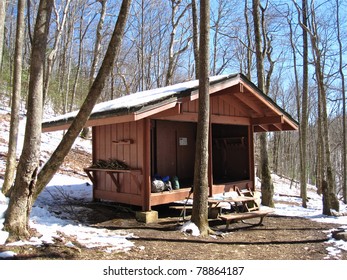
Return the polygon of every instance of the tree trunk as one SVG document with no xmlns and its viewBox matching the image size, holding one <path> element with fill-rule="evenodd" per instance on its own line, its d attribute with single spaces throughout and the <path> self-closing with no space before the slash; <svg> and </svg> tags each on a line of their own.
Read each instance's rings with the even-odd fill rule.
<svg viewBox="0 0 347 280">
<path fill-rule="evenodd" d="M 19 111 L 21 95 L 21 85 L 22 63 L 23 49 L 24 37 L 25 21 L 24 17 L 25 5 L 25 0 L 19 0 L 17 6 L 17 21 L 16 40 L 15 44 L 14 67 L 13 88 L 11 104 L 11 120 L 9 138 L 8 154 L 7 156 L 5 177 L 4 182 L 2 188 L 2 193 L 9 197 L 10 188 L 13 184 L 15 178 L 16 164 L 17 138 L 19 126 Z"/>
<path fill-rule="evenodd" d="M 37 176 L 39 165 L 40 154 L 41 136 L 42 106 L 43 94 L 43 86 L 44 66 L 48 32 L 53 0 L 40 0 L 39 8 L 35 26 L 31 58 L 27 118 L 23 150 L 19 162 L 15 182 L 11 192 L 9 205 L 6 213 L 6 217 L 4 225 L 4 229 L 9 232 L 9 236 L 8 241 L 29 238 L 29 217 L 33 202 L 33 196 L 37 180 Z"/>
<path fill-rule="evenodd" d="M 102 31 L 106 15 L 107 7 L 107 0 L 100 0 L 101 6 L 102 4 L 100 18 L 98 24 L 96 32 L 96 41 L 94 47 L 94 53 L 93 58 L 90 75 L 89 78 L 89 88 L 92 86 L 94 79 L 95 74 L 97 70 L 97 66 L 99 61 L 102 39 Z M 91 127 L 84 127 L 81 133 L 81 137 L 85 139 L 90 139 L 92 134 Z"/>
<path fill-rule="evenodd" d="M 324 180 L 322 185 L 323 199 L 323 214 L 327 215 L 331 215 L 331 209 L 332 209 L 338 212 L 339 210 L 339 203 L 338 199 L 336 195 L 336 189 L 335 180 L 333 174 L 332 165 L 331 163 L 330 144 L 328 126 L 327 106 L 326 101 L 326 95 L 325 88 L 322 82 L 322 76 L 320 70 L 316 68 L 317 75 L 321 75 L 321 79 L 318 80 L 319 85 L 320 89 L 318 91 L 321 97 L 320 100 L 322 102 L 321 106 L 322 108 L 322 119 L 321 119 L 323 131 L 323 140 L 325 155 L 325 164 L 326 180 Z M 319 67 L 320 63 L 316 65 Z"/>
<path fill-rule="evenodd" d="M 202 0 L 200 3 L 200 46 L 199 91 L 199 108 L 197 130 L 197 138 L 195 155 L 194 178 L 194 190 L 193 209 L 191 221 L 199 228 L 201 236 L 205 236 L 209 234 L 208 216 L 208 183 L 209 142 L 210 110 L 209 99 L 209 32 L 210 4 L 209 0 Z"/>
<path fill-rule="evenodd" d="M 199 43 L 198 24 L 198 20 L 197 7 L 196 0 L 192 0 L 192 14 L 193 34 L 193 49 L 194 53 L 195 69 L 195 78 L 198 79 L 199 77 Z"/>
<path fill-rule="evenodd" d="M 91 87 L 93 82 L 100 56 L 100 53 L 102 41 L 102 31 L 106 15 L 107 7 L 107 0 L 99 0 L 100 4 L 102 5 L 101 10 L 100 17 L 97 28 L 96 33 L 96 41 L 94 47 L 94 52 L 89 81 L 90 81 L 89 87 Z"/>
<path fill-rule="evenodd" d="M 306 172 L 307 166 L 307 138 L 308 116 L 308 36 L 307 32 L 305 28 L 303 28 L 303 81 L 302 100 L 301 105 L 300 136 L 300 141 L 299 145 L 300 151 L 300 186 L 302 202 L 302 206 L 307 209 L 307 176 Z M 302 0 L 302 9 L 303 13 L 302 15 L 303 25 L 307 26 L 307 0 Z"/>
<path fill-rule="evenodd" d="M 274 191 L 270 173 L 268 156 L 267 149 L 267 136 L 265 132 L 260 135 L 260 142 L 261 158 L 260 156 L 261 164 L 261 190 L 262 196 L 261 203 L 266 206 L 272 207 L 274 206 L 273 197 L 273 193 Z M 259 89 L 265 92 L 264 73 L 264 55 L 262 52 L 262 40 L 260 28 L 260 23 L 259 8 L 260 4 L 259 0 L 252 0 L 253 12 L 254 30 L 255 34 L 256 56 L 256 61 L 257 75 L 258 85 Z"/>
<path fill-rule="evenodd" d="M 6 2 L 5 0 L 1 0 L 0 3 L 0 70 L 1 72 L 2 64 L 3 53 L 4 37 L 5 26 L 6 8 Z"/>
<path fill-rule="evenodd" d="M 251 45 L 252 45 L 251 32 L 251 30 L 248 17 L 248 12 L 247 1 L 245 1 L 244 12 L 245 21 L 246 25 L 247 43 L 247 73 L 246 75 L 249 80 L 251 80 L 252 62 L 252 53 L 253 53 Z"/>
<path fill-rule="evenodd" d="M 311 43 L 313 51 L 314 57 L 315 74 L 316 74 L 318 86 L 318 103 L 320 114 L 319 120 L 318 120 L 321 124 L 321 136 L 322 148 L 324 159 L 324 167 L 321 171 L 323 200 L 323 214 L 327 215 L 331 215 L 331 209 L 339 211 L 339 202 L 336 195 L 335 184 L 335 180 L 333 174 L 331 160 L 330 145 L 328 125 L 327 103 L 326 90 L 326 86 L 324 82 L 324 69 L 322 61 L 323 55 L 321 50 L 319 47 L 319 35 L 317 32 L 317 27 L 314 8 L 312 5 L 311 16 L 312 23 L 311 21 L 312 30 L 310 34 Z"/>
<path fill-rule="evenodd" d="M 175 50 L 176 41 L 177 41 L 176 37 L 176 33 L 179 26 L 181 20 L 186 12 L 187 12 L 190 5 L 188 5 L 183 9 L 184 10 L 177 15 L 178 11 L 181 1 L 171 0 L 171 21 L 170 19 L 172 29 L 170 34 L 169 47 L 168 64 L 166 74 L 165 85 L 167 86 L 173 84 L 174 73 L 177 66 L 177 62 L 179 57 L 189 46 L 189 42 L 178 48 L 178 50 Z"/>
<path fill-rule="evenodd" d="M 340 1 L 336 0 L 337 13 L 336 20 L 337 32 L 337 36 L 339 47 L 339 71 L 341 79 L 342 102 L 342 124 L 343 128 L 342 135 L 343 138 L 342 143 L 343 148 L 342 149 L 342 163 L 343 167 L 342 176 L 342 184 L 343 202 L 347 205 L 347 142 L 346 129 L 347 131 L 346 122 L 346 105 L 345 82 L 345 78 L 343 70 L 344 66 L 343 65 L 343 48 L 340 31 Z"/>
<path fill-rule="evenodd" d="M 71 0 L 66 0 L 65 6 L 64 8 L 63 17 L 61 22 L 59 22 L 59 10 L 58 12 L 55 6 L 54 7 L 55 13 L 57 18 L 56 21 L 57 28 L 56 30 L 54 45 L 47 57 L 47 60 L 46 65 L 47 63 L 46 71 L 44 77 L 43 101 L 43 104 L 45 101 L 48 93 L 51 75 L 56 58 L 59 44 L 64 30 L 66 19 L 67 14 Z"/>
</svg>

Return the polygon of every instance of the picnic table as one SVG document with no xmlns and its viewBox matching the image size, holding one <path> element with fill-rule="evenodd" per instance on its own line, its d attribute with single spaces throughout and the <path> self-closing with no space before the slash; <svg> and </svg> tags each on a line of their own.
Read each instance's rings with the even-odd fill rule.
<svg viewBox="0 0 347 280">
<path fill-rule="evenodd" d="M 264 217 L 273 212 L 273 209 L 260 209 L 258 204 L 256 201 L 256 197 L 252 196 L 245 196 L 239 195 L 234 197 L 208 198 L 208 203 L 210 208 L 218 208 L 221 203 L 229 203 L 232 213 L 222 214 L 220 211 L 218 218 L 226 222 L 226 229 L 227 231 L 231 222 L 240 221 L 244 222 L 244 220 L 249 219 L 256 218 L 260 218 L 260 221 L 254 225 L 261 225 L 263 221 Z M 249 205 L 252 204 L 252 207 Z"/>
</svg>

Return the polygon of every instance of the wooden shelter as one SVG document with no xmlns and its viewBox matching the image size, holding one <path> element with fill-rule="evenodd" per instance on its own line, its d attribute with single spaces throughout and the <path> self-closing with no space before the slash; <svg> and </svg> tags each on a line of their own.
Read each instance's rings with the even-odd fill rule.
<svg viewBox="0 0 347 280">
<path fill-rule="evenodd" d="M 115 159 L 127 165 L 129 169 L 91 167 L 86 169 L 93 183 L 93 197 L 98 199 L 133 205 L 141 206 L 143 211 L 148 211 L 153 206 L 185 199 L 190 191 L 193 181 L 194 159 L 198 113 L 198 81 L 192 81 L 153 90 L 139 92 L 96 105 L 86 125 L 92 127 L 93 164 L 101 160 Z M 231 191 L 237 187 L 254 189 L 255 178 L 253 133 L 258 132 L 293 130 L 298 129 L 298 123 L 272 100 L 262 92 L 242 74 L 210 77 L 210 111 L 211 117 L 209 149 L 209 191 L 210 195 Z M 151 193 L 151 186 L 154 176 L 178 177 L 180 188 L 176 190 Z M 77 112 L 73 112 L 44 122 L 42 127 L 45 132 L 68 128 Z"/>
</svg>

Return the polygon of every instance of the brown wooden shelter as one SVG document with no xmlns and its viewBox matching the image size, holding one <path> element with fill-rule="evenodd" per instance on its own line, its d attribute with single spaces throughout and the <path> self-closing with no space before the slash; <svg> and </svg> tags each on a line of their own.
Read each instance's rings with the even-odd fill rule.
<svg viewBox="0 0 347 280">
<path fill-rule="evenodd" d="M 172 86 L 139 92 L 96 105 L 86 125 L 92 127 L 93 164 L 101 160 L 115 159 L 125 163 L 130 169 L 114 169 L 90 168 L 86 170 L 93 182 L 93 197 L 98 199 L 140 206 L 144 212 L 150 210 L 152 206 L 169 203 L 185 199 L 190 191 L 193 181 L 194 159 L 198 113 L 198 81 L 191 81 Z M 236 187 L 254 189 L 255 178 L 253 133 L 258 132 L 293 130 L 298 129 L 298 123 L 272 100 L 262 92 L 242 74 L 210 77 L 210 105 L 211 123 L 209 147 L 210 151 L 209 166 L 209 191 L 210 195 L 231 191 Z M 154 175 L 179 177 L 180 189 L 153 193 L 150 188 Z M 43 122 L 43 132 L 67 129 L 77 113 L 75 112 Z"/>
</svg>

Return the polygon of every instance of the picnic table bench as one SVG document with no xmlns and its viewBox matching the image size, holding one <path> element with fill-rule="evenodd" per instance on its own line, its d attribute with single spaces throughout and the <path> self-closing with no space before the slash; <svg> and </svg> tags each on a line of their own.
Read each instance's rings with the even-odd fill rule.
<svg viewBox="0 0 347 280">
<path fill-rule="evenodd" d="M 263 210 L 258 210 L 247 212 L 238 212 L 221 215 L 218 217 L 222 220 L 226 222 L 226 230 L 228 230 L 230 223 L 234 221 L 240 221 L 244 222 L 244 220 L 249 219 L 256 218 L 260 218 L 260 221 L 253 225 L 261 225 L 265 216 L 269 214 L 274 212 L 274 210 L 270 209 L 261 209 Z"/>
<path fill-rule="evenodd" d="M 231 213 L 223 214 L 220 212 L 218 218 L 226 222 L 226 231 L 229 227 L 230 223 L 238 221 L 244 222 L 244 220 L 256 218 L 260 218 L 260 221 L 253 225 L 261 225 L 263 221 L 264 217 L 273 212 L 273 209 L 260 209 L 253 192 L 249 191 L 245 191 L 243 192 L 237 189 L 229 195 L 231 196 L 219 198 L 210 198 L 208 201 L 210 207 L 218 207 L 222 203 L 229 203 L 230 205 Z"/>
</svg>

